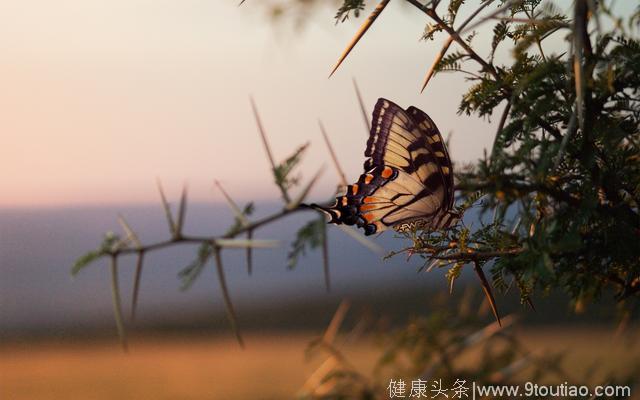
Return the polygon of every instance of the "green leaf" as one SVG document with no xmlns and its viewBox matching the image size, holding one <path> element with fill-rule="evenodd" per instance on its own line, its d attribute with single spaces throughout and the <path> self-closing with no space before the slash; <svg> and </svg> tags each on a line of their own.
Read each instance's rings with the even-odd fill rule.
<svg viewBox="0 0 640 400">
<path fill-rule="evenodd" d="M 306 143 L 298 148 L 294 153 L 281 163 L 275 167 L 273 172 L 274 174 L 276 184 L 286 192 L 289 189 L 298 184 L 300 177 L 298 176 L 291 176 L 296 166 L 298 166 L 304 153 L 310 144 Z"/>
<path fill-rule="evenodd" d="M 213 254 L 213 246 L 209 243 L 202 243 L 198 249 L 196 258 L 188 265 L 178 273 L 178 277 L 182 280 L 181 290 L 188 290 L 198 277 L 206 265 L 206 264 Z"/>
<path fill-rule="evenodd" d="M 233 235 L 245 226 L 246 218 L 251 215 L 255 211 L 255 207 L 253 202 L 249 202 L 241 211 L 241 215 L 235 215 L 233 225 L 229 228 L 225 234 L 227 236 Z"/>
<path fill-rule="evenodd" d="M 306 255 L 306 249 L 314 249 L 323 244 L 323 232 L 325 223 L 324 218 L 318 218 L 310 221 L 299 229 L 288 256 L 288 267 L 293 268 L 295 267 L 300 257 Z"/>
<path fill-rule="evenodd" d="M 117 246 L 120 242 L 120 237 L 112 232 L 109 232 L 104 235 L 104 240 L 97 249 L 89 251 L 76 259 L 71 269 L 72 276 L 78 274 L 83 269 L 98 259 L 117 250 Z"/>
<path fill-rule="evenodd" d="M 357 19 L 359 16 L 361 11 L 364 10 L 365 4 L 364 0 L 344 0 L 343 4 L 340 7 L 335 15 L 336 23 L 345 21 L 349 18 L 351 12 Z"/>
</svg>

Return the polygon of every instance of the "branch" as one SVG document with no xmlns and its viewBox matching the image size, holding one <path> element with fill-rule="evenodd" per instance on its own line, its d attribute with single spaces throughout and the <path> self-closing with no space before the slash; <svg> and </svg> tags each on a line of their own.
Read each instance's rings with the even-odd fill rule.
<svg viewBox="0 0 640 400">
<path fill-rule="evenodd" d="M 139 247 L 133 248 L 128 247 L 111 249 L 101 256 L 116 256 L 157 250 L 179 244 L 184 243 L 206 243 L 219 244 L 221 248 L 226 246 L 225 239 L 232 239 L 243 233 L 254 230 L 262 226 L 283 218 L 291 214 L 301 211 L 308 211 L 311 209 L 304 207 L 298 207 L 296 208 L 284 208 L 278 212 L 261 219 L 221 236 L 193 236 L 183 235 L 179 237 L 153 243 Z M 261 247 L 262 242 L 254 241 L 247 241 L 245 246 L 240 247 Z"/>
<path fill-rule="evenodd" d="M 443 255 L 434 255 L 430 257 L 438 260 L 461 261 L 469 261 L 471 262 L 484 261 L 499 257 L 517 255 L 523 253 L 526 249 L 519 247 L 516 248 L 501 250 L 477 252 L 470 249 L 465 252 L 459 252 Z"/>
<path fill-rule="evenodd" d="M 405 0 L 422 11 L 433 20 L 445 31 L 466 51 L 468 55 L 482 66 L 482 69 L 491 74 L 497 81 L 498 75 L 493 66 L 488 63 L 481 57 L 462 39 L 457 31 L 448 25 L 439 17 L 434 9 L 422 4 L 416 0 Z"/>
</svg>

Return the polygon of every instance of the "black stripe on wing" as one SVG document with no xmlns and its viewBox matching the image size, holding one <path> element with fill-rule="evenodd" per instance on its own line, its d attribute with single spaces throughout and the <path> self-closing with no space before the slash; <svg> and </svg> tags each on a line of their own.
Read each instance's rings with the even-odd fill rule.
<svg viewBox="0 0 640 400">
<path fill-rule="evenodd" d="M 393 102 L 383 98 L 379 98 L 374 108 L 370 133 L 365 152 L 365 156 L 370 158 L 365 161 L 364 167 L 367 172 L 374 167 L 385 165 L 384 159 L 390 134 L 395 131 L 404 131 L 409 132 L 414 129 L 413 122 L 406 114 L 402 108 Z M 404 145 L 398 144 L 402 147 Z"/>
<path fill-rule="evenodd" d="M 406 111 L 421 132 L 423 132 L 427 142 L 427 146 L 431 148 L 431 152 L 439 165 L 440 169 L 447 192 L 447 199 L 444 204 L 449 210 L 453 206 L 454 198 L 454 189 L 453 170 L 449 155 L 442 136 L 436 125 L 430 117 L 423 111 L 411 105 Z"/>
</svg>

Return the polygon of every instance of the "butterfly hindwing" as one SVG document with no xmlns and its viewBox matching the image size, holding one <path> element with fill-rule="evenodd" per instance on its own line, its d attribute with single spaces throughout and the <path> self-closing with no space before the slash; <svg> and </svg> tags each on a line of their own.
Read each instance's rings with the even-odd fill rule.
<svg viewBox="0 0 640 400">
<path fill-rule="evenodd" d="M 453 204 L 454 196 L 453 194 L 454 186 L 452 165 L 450 159 L 445 143 L 441 134 L 434 122 L 428 115 L 421 110 L 411 105 L 407 110 L 412 119 L 424 133 L 428 143 L 432 150 L 435 157 L 437 157 L 440 171 L 444 178 L 447 189 L 447 204 L 450 208 Z"/>
</svg>

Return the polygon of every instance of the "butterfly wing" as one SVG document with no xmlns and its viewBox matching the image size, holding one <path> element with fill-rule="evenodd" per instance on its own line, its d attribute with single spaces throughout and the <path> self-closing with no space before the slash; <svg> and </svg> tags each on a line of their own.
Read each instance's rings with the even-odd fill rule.
<svg viewBox="0 0 640 400">
<path fill-rule="evenodd" d="M 405 229 L 418 221 L 422 224 L 433 225 L 447 209 L 449 200 L 449 190 L 446 186 L 448 181 L 443 171 L 452 173 L 450 163 L 443 170 L 439 155 L 442 150 L 435 150 L 430 143 L 436 141 L 429 135 L 434 133 L 440 135 L 434 123 L 429 130 L 422 129 L 423 120 L 417 121 L 412 118 L 410 109 L 406 111 L 391 101 L 384 99 L 379 99 L 374 109 L 371 130 L 365 153 L 368 158 L 364 165 L 365 172 L 354 185 L 348 185 L 346 195 L 337 197 L 334 205 L 328 208 L 315 206 L 331 216 L 330 222 L 340 224 L 357 225 L 365 229 L 365 234 L 369 235 L 392 227 L 396 229 Z"/>
<path fill-rule="evenodd" d="M 445 204 L 449 210 L 453 207 L 454 199 L 454 183 L 452 169 L 452 164 L 445 143 L 441 134 L 434 122 L 425 112 L 411 105 L 406 111 L 426 137 L 428 143 L 437 159 L 441 174 L 444 180 L 444 184 L 447 189 Z"/>
</svg>

